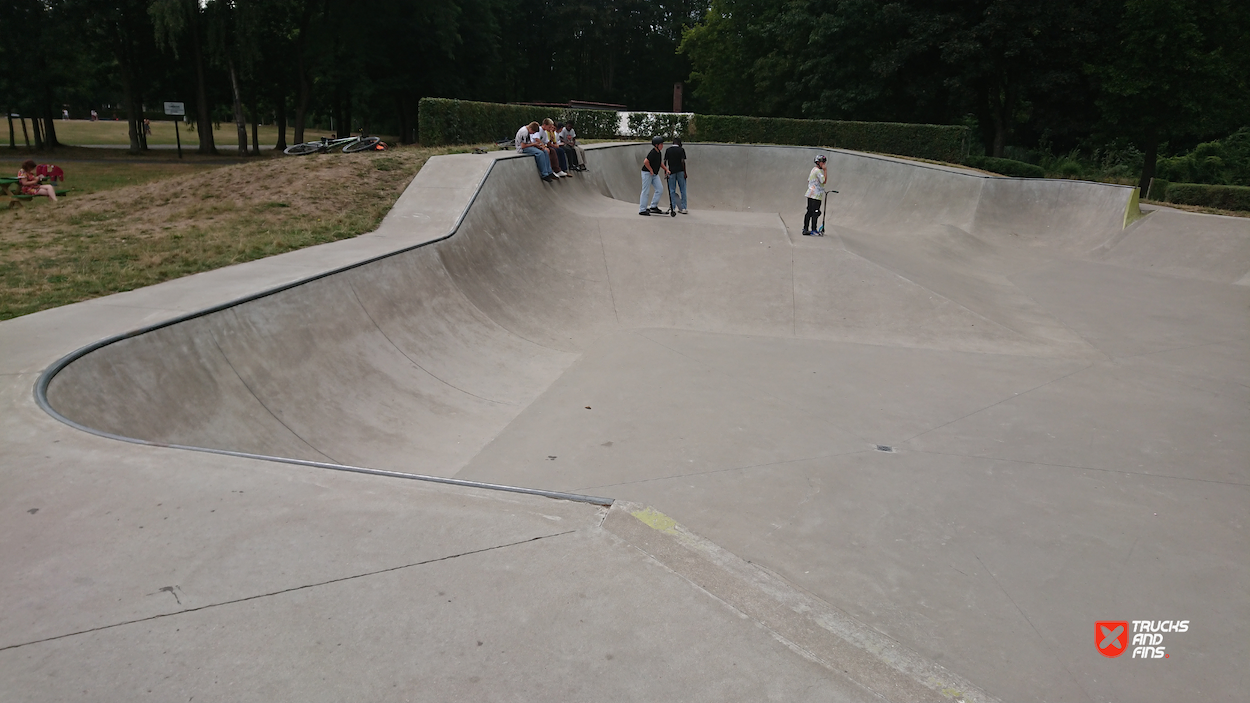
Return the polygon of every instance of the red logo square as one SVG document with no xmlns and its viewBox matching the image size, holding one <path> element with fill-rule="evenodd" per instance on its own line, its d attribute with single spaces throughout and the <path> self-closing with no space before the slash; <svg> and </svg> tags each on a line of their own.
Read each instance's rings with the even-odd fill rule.
<svg viewBox="0 0 1250 703">
<path fill-rule="evenodd" d="M 1095 641 L 1098 651 L 1103 655 L 1110 658 L 1117 657 L 1124 653 L 1128 645 L 1129 637 L 1129 621 L 1098 621 L 1095 625 Z"/>
</svg>

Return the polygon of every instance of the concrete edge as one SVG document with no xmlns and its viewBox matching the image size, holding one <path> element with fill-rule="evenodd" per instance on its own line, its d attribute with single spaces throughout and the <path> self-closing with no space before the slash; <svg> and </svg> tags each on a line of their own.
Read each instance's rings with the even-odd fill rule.
<svg viewBox="0 0 1250 703">
<path fill-rule="evenodd" d="M 871 693 L 891 701 L 931 701 L 935 703 L 998 703 L 997 699 L 962 677 L 925 658 L 775 574 L 737 556 L 686 529 L 671 518 L 647 506 L 619 500 L 612 505 L 602 527 L 704 591 L 758 623 L 795 652 L 847 678 Z"/>
</svg>

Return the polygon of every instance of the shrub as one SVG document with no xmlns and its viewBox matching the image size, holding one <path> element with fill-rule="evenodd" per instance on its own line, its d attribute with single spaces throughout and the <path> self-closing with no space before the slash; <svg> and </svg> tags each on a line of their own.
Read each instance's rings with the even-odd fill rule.
<svg viewBox="0 0 1250 703">
<path fill-rule="evenodd" d="M 690 122 L 688 134 L 690 138 L 708 142 L 749 143 L 825 146 L 916 157 L 958 163 L 966 153 L 968 132 L 966 126 L 839 121 L 711 115 L 694 115 Z"/>
<path fill-rule="evenodd" d="M 1159 159 L 1155 171 L 1166 180 L 1189 183 L 1250 186 L 1250 128 L 1244 128 L 1221 140 L 1201 143 L 1187 154 Z"/>
<path fill-rule="evenodd" d="M 1064 158 L 1055 164 L 1054 171 L 1064 178 L 1070 178 L 1079 179 L 1083 177 L 1084 169 L 1080 162 L 1073 158 Z"/>
<path fill-rule="evenodd" d="M 964 161 L 967 165 L 980 169 L 1007 176 L 1029 178 L 1045 178 L 1045 172 L 1043 168 L 1039 166 L 1009 159 L 990 157 L 970 156 Z"/>
<path fill-rule="evenodd" d="M 1171 183 L 1166 190 L 1166 201 L 1181 204 L 1211 207 L 1220 209 L 1250 211 L 1250 187 L 1183 183 Z"/>
<path fill-rule="evenodd" d="M 672 113 L 631 112 L 628 116 L 628 126 L 630 134 L 635 137 L 645 139 L 658 135 L 669 141 L 674 137 L 685 137 L 689 132 L 689 125 L 692 116 L 687 114 Z"/>
<path fill-rule="evenodd" d="M 521 125 L 549 118 L 558 121 L 573 119 L 580 138 L 611 138 L 617 134 L 617 114 L 611 111 L 579 110 L 520 105 L 511 105 L 436 98 L 422 98 L 418 108 L 419 143 L 426 146 L 479 143 L 512 138 Z"/>
</svg>

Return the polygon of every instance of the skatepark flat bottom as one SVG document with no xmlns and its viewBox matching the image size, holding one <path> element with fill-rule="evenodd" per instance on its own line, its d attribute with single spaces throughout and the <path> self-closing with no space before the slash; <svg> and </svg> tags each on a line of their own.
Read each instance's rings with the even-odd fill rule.
<svg viewBox="0 0 1250 703">
<path fill-rule="evenodd" d="M 157 320 L 53 367 L 49 359 L 13 369 L 15 390 L 43 369 L 48 409 L 82 429 L 129 440 L 595 495 L 652 506 L 709 542 L 1001 700 L 1237 700 L 1250 620 L 1250 539 L 1250 221 L 1157 210 L 1141 217 L 1131 188 L 1081 182 L 992 178 L 955 169 L 831 149 L 827 237 L 802 237 L 803 178 L 817 149 L 690 144 L 690 216 L 641 218 L 635 214 L 641 145 L 603 145 L 587 151 L 591 172 L 544 185 L 529 158 L 457 156 L 431 160 L 378 233 L 379 239 L 454 218 L 444 230 L 390 249 L 362 237 L 362 264 L 275 282 L 273 292 Z M 793 700 L 813 684 L 831 701 L 863 696 L 861 679 L 836 680 L 798 645 L 773 651 L 709 612 L 671 583 L 663 587 L 675 642 L 701 633 L 739 643 L 730 658 L 694 653 L 682 661 L 721 667 L 751 658 L 754 676 L 777 681 L 753 696 Z M 517 574 L 519 590 L 550 603 L 516 616 L 525 623 L 575 597 L 588 572 L 561 567 L 586 555 L 588 569 L 619 570 L 595 588 L 617 589 L 622 618 L 640 618 L 632 599 L 649 588 L 585 509 L 586 526 L 543 546 L 551 585 L 544 594 L 540 570 Z M 214 485 L 263 465 L 252 481 L 316 481 L 318 469 L 129 444 L 62 427 L 102 456 L 121 446 L 149 487 L 169 482 L 151 456 L 182 456 Z M 1107 658 L 1089 640 L 1095 621 L 1190 620 L 1187 633 L 1166 635 L 1167 659 Z M 383 477 L 328 478 L 329 501 L 363 527 L 371 509 L 394 521 Z M 511 528 L 482 501 L 455 517 L 501 543 Z M 544 629 L 517 625 L 509 641 L 563 640 L 573 621 L 556 619 Z M 608 698 L 677 697 L 701 680 L 690 674 L 674 689 L 619 689 Z M 472 623 L 510 586 L 492 576 L 479 586 Z M 418 651 L 441 643 L 396 626 L 390 635 Z M 599 626 L 637 655 L 637 629 Z M 428 604 L 398 603 L 397 617 L 424 620 Z M 34 618 L 27 641 L 74 628 L 42 628 Z M 547 665 L 539 655 L 523 664 L 530 673 Z M 462 489 L 440 488 L 436 506 Z M 183 467 L 174 485 L 196 483 Z M 634 659 L 638 673 L 660 664 Z"/>
</svg>

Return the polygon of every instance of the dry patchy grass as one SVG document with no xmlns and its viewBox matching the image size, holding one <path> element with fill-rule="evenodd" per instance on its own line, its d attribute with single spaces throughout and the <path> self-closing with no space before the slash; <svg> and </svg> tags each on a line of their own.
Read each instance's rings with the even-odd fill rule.
<svg viewBox="0 0 1250 703">
<path fill-rule="evenodd" d="M 270 159 L 224 167 L 61 200 L 55 207 L 42 198 L 25 207 L 0 214 L 0 320 L 78 301 L 155 284 L 165 280 L 353 236 L 373 230 L 430 155 L 469 150 L 461 147 L 452 149 L 401 148 L 382 153 L 338 154 Z"/>
</svg>

